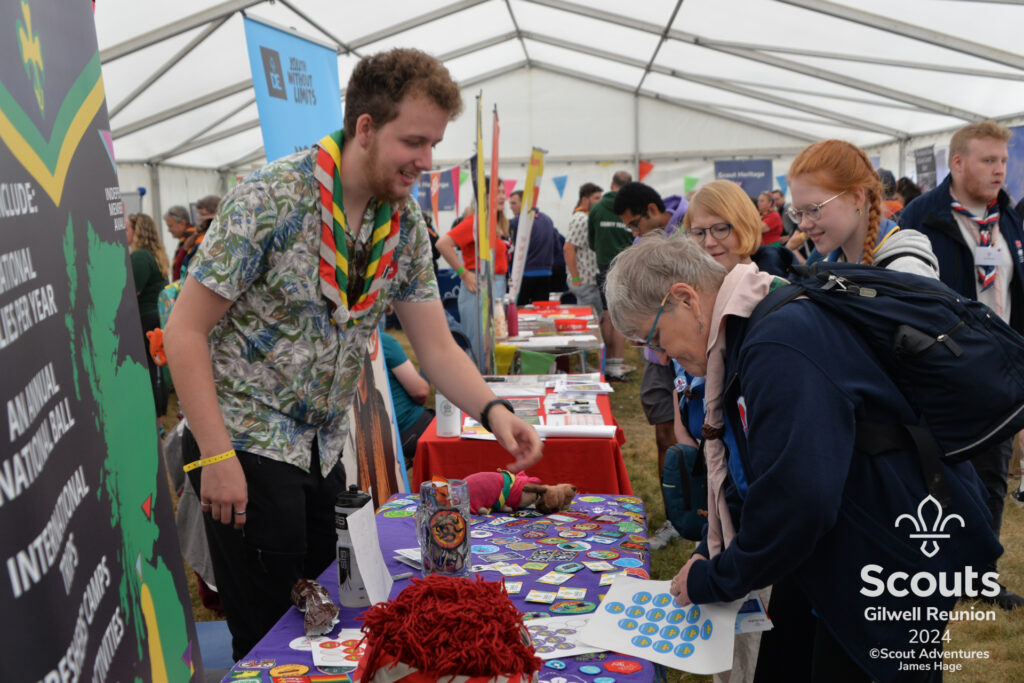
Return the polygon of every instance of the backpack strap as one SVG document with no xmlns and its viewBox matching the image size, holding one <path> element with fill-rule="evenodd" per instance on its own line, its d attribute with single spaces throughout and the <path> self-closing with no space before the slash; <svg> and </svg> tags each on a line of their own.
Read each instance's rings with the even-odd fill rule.
<svg viewBox="0 0 1024 683">
<path fill-rule="evenodd" d="M 905 251 L 889 255 L 882 259 L 873 263 L 873 265 L 879 268 L 887 268 L 897 259 L 906 257 L 918 259 L 927 265 L 931 268 L 934 268 L 934 264 L 923 255 L 913 251 Z"/>
<path fill-rule="evenodd" d="M 951 503 L 951 497 L 946 480 L 941 468 L 942 450 L 927 424 L 923 420 L 918 424 L 889 424 L 866 421 L 856 422 L 855 449 L 873 456 L 896 450 L 909 450 L 917 453 L 928 492 L 938 501 L 944 510 Z"/>
</svg>

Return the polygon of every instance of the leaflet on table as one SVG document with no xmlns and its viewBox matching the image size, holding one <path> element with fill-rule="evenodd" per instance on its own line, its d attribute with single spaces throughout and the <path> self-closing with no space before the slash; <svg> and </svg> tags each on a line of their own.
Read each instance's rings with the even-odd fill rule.
<svg viewBox="0 0 1024 683">
<path fill-rule="evenodd" d="M 363 633 L 359 628 L 342 628 L 334 638 L 311 638 L 310 642 L 314 667 L 356 667 L 359 661 L 365 653 L 366 645 L 362 643 Z"/>
<path fill-rule="evenodd" d="M 614 389 L 609 383 L 605 382 L 596 381 L 588 383 L 581 383 L 558 380 L 554 387 L 554 393 L 573 393 L 598 394 L 604 394 L 613 393 Z"/>
<path fill-rule="evenodd" d="M 358 558 L 360 573 L 371 605 L 388 599 L 393 582 L 385 564 L 381 551 L 374 512 L 371 505 L 365 505 L 348 516 L 348 529 L 354 555 Z"/>
<path fill-rule="evenodd" d="M 597 342 L 598 338 L 594 335 L 581 335 L 577 336 L 561 335 L 548 335 L 546 336 L 531 336 L 525 339 L 509 339 L 507 343 L 517 346 L 538 346 L 542 347 L 563 346 L 573 346 L 593 342 Z"/>
<path fill-rule="evenodd" d="M 545 397 L 545 409 L 547 426 L 605 425 L 604 419 L 593 395 L 583 394 L 577 399 L 564 394 L 552 394 Z"/>
<path fill-rule="evenodd" d="M 531 385 L 552 383 L 562 381 L 569 383 L 588 383 L 601 381 L 600 372 L 590 373 L 560 374 L 516 375 L 485 375 L 485 381 L 492 385 L 499 384 L 526 384 Z"/>
</svg>

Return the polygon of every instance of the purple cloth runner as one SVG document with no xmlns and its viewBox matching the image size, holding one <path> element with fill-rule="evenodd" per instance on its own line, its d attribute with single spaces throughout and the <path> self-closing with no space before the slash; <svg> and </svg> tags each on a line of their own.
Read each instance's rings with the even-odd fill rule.
<svg viewBox="0 0 1024 683">
<path fill-rule="evenodd" d="M 489 564 L 500 560 L 521 565 L 530 561 L 547 562 L 544 570 L 529 570 L 529 574 L 505 578 L 507 582 L 523 582 L 522 591 L 509 597 L 520 611 L 538 616 L 567 616 L 551 612 L 552 605 L 524 602 L 527 595 L 532 589 L 556 592 L 560 586 L 540 583 L 536 580 L 565 562 L 600 561 L 602 555 L 617 554 L 605 561 L 619 564 L 614 571 L 622 571 L 625 565 L 640 565 L 630 569 L 646 579 L 650 568 L 650 556 L 646 549 L 646 518 L 642 500 L 633 496 L 583 495 L 576 497 L 564 520 L 538 515 L 531 510 L 504 515 L 472 516 L 473 548 L 472 561 L 476 564 Z M 293 606 L 250 653 L 233 668 L 224 681 L 257 681 L 273 683 L 270 668 L 290 664 L 308 667 L 307 680 L 312 683 L 320 676 L 339 672 L 321 672 L 314 667 L 311 652 L 293 649 L 290 644 L 303 636 L 303 615 Z M 558 659 L 565 666 L 555 669 L 548 659 L 540 672 L 541 682 L 560 678 L 569 683 L 596 681 L 600 683 L 648 683 L 654 679 L 654 664 L 633 657 L 607 652 Z M 417 547 L 414 516 L 418 495 L 397 494 L 378 510 L 376 516 L 380 542 L 387 568 L 393 576 L 410 571 L 410 567 L 394 559 L 396 549 Z M 598 586 L 602 574 L 583 567 L 561 586 L 587 589 L 586 602 L 599 603 L 609 586 Z M 329 636 L 334 637 L 341 628 L 359 628 L 362 624 L 356 619 L 363 609 L 341 607 L 339 623 Z M 338 589 L 336 563 L 332 564 L 318 579 L 337 604 Z M 561 544 L 583 542 L 591 547 L 587 550 L 577 551 L 539 542 L 545 538 L 558 538 Z M 391 593 L 392 599 L 411 583 L 409 579 L 396 580 Z M 481 573 L 486 580 L 499 581 L 504 577 L 495 570 Z M 520 543 L 533 543 L 537 548 L 515 549 L 508 547 Z M 239 679 L 239 672 L 259 672 L 259 677 Z M 642 666 L 636 672 L 626 673 L 619 669 L 632 668 L 634 662 Z M 587 540 L 599 537 L 614 541 L 610 544 Z M 548 553 L 556 556 L 550 559 L 539 559 Z"/>
</svg>

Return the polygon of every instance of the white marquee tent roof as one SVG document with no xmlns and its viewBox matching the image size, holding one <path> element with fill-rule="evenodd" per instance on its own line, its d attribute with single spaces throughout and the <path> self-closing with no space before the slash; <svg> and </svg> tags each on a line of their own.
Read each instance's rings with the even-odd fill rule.
<svg viewBox="0 0 1024 683">
<path fill-rule="evenodd" d="M 288 27 L 336 47 L 342 89 L 359 57 L 396 46 L 412 46 L 440 56 L 462 86 L 468 111 L 477 92 L 483 90 L 486 109 L 496 103 L 502 120 L 502 157 L 523 158 L 532 144 L 547 148 L 551 159 L 571 160 L 682 158 L 798 149 L 811 140 L 838 136 L 866 147 L 908 140 L 984 118 L 1010 119 L 1024 115 L 1023 7 L 1018 1 L 914 0 L 643 0 L 625 3 L 620 0 L 364 0 L 228 0 L 215 5 L 195 0 L 160 3 L 106 0 L 96 5 L 96 21 L 116 154 L 121 163 L 143 162 L 232 171 L 264 162 L 241 13 Z M 435 156 L 439 163 L 466 158 L 473 150 L 472 115 L 453 123 Z"/>
</svg>

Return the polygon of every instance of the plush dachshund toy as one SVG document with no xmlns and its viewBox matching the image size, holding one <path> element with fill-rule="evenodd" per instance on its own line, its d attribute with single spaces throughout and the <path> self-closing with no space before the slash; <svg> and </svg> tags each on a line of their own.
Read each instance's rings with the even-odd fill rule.
<svg viewBox="0 0 1024 683">
<path fill-rule="evenodd" d="M 489 514 L 493 512 L 510 512 L 533 505 L 540 513 L 549 514 L 568 508 L 577 491 L 576 487 L 570 484 L 547 485 L 541 484 L 539 478 L 529 477 L 523 472 L 513 474 L 504 470 L 499 470 L 494 472 L 482 472 L 464 477 L 469 487 L 471 512 L 478 514 Z"/>
</svg>

